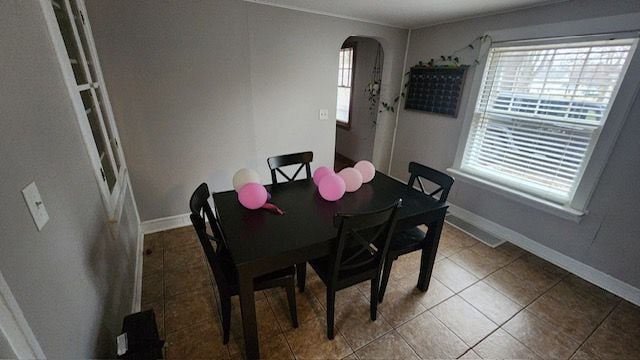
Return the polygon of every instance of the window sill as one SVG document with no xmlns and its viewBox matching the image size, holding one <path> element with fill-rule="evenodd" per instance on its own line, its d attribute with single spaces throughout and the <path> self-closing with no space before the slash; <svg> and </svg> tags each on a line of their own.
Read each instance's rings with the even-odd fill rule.
<svg viewBox="0 0 640 360">
<path fill-rule="evenodd" d="M 562 206 L 552 202 L 538 198 L 532 195 L 522 192 L 497 184 L 491 182 L 474 175 L 464 172 L 459 169 L 451 168 L 447 168 L 448 172 L 457 176 L 462 181 L 482 188 L 503 196 L 509 199 L 548 213 L 564 219 L 579 223 L 582 219 L 586 212 L 567 207 Z"/>
</svg>

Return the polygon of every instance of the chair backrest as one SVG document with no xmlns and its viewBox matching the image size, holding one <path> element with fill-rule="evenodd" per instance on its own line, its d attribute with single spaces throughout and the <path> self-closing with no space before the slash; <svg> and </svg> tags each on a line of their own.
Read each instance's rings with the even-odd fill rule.
<svg viewBox="0 0 640 360">
<path fill-rule="evenodd" d="M 454 178 L 444 173 L 421 164 L 414 162 L 409 162 L 409 172 L 411 175 L 408 184 L 409 188 L 415 188 L 416 183 L 417 181 L 419 187 L 422 192 L 430 196 L 433 196 L 439 193 L 441 193 L 439 197 L 439 202 L 446 202 L 450 190 L 454 182 Z M 438 186 L 434 191 L 428 192 L 422 182 L 422 178 Z"/>
<path fill-rule="evenodd" d="M 214 274 L 214 277 L 219 288 L 226 287 L 227 280 L 221 267 L 225 265 L 219 262 L 221 252 L 226 251 L 224 241 L 223 234 L 218 220 L 214 215 L 208 201 L 210 194 L 207 185 L 203 182 L 194 192 L 190 200 L 190 205 L 191 211 L 190 218 L 208 262 Z M 208 233 L 206 223 L 208 220 L 211 233 Z"/>
<path fill-rule="evenodd" d="M 336 256 L 333 266 L 332 281 L 336 281 L 341 272 L 352 270 L 376 268 L 379 273 L 388 250 L 395 223 L 396 212 L 403 200 L 399 199 L 386 208 L 367 213 L 351 214 L 337 213 L 334 220 L 338 228 L 338 238 Z M 350 252 L 345 253 L 346 249 Z"/>
<path fill-rule="evenodd" d="M 299 153 L 283 155 L 271 157 L 267 159 L 268 165 L 271 173 L 272 183 L 277 184 L 277 172 L 287 180 L 284 182 L 294 181 L 302 169 L 305 168 L 306 172 L 306 177 L 307 179 L 311 178 L 310 164 L 313 159 L 313 152 L 309 151 Z M 292 176 L 288 175 L 280 169 L 284 167 L 298 164 L 300 165 Z"/>
</svg>

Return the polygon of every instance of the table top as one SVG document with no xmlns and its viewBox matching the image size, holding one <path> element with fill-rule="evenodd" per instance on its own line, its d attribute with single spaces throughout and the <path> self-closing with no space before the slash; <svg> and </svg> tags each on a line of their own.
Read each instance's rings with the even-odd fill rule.
<svg viewBox="0 0 640 360">
<path fill-rule="evenodd" d="M 227 245 L 236 265 L 246 264 L 272 256 L 285 256 L 298 250 L 320 244 L 326 244 L 336 237 L 338 231 L 333 222 L 334 214 L 338 212 L 354 213 L 365 212 L 379 209 L 389 205 L 399 198 L 403 200 L 402 206 L 397 213 L 398 220 L 409 218 L 433 211 L 446 209 L 447 205 L 439 202 L 417 190 L 408 188 L 406 184 L 378 172 L 373 180 L 352 193 L 346 193 L 343 198 L 335 202 L 326 201 L 321 198 L 313 181 L 308 179 L 266 186 L 272 197 L 270 201 L 285 211 L 285 215 L 278 215 L 265 209 L 251 210 L 244 208 L 239 202 L 235 191 L 220 192 L 213 195 L 214 200 Z"/>
</svg>

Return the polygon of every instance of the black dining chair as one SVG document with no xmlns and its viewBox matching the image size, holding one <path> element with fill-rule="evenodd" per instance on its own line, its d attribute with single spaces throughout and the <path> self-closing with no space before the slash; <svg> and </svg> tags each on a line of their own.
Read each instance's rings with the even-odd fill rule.
<svg viewBox="0 0 640 360">
<path fill-rule="evenodd" d="M 285 178 L 285 182 L 294 181 L 300 173 L 303 168 L 305 169 L 307 179 L 311 178 L 311 173 L 310 164 L 313 159 L 313 152 L 308 151 L 305 152 L 290 154 L 276 156 L 267 158 L 267 162 L 271 173 L 272 183 L 274 184 L 278 184 L 277 175 L 278 173 Z M 281 168 L 294 165 L 300 165 L 292 176 L 291 176 L 284 172 Z"/>
<path fill-rule="evenodd" d="M 326 286 L 327 322 L 327 338 L 334 339 L 335 297 L 337 291 L 350 287 L 365 281 L 371 281 L 370 317 L 372 321 L 376 321 L 380 278 L 382 266 L 394 227 L 396 211 L 402 200 L 398 200 L 391 205 L 383 209 L 368 213 L 354 214 L 343 214 L 339 213 L 335 215 L 334 222 L 338 229 L 336 247 L 332 254 L 309 262 L 312 267 Z"/>
<path fill-rule="evenodd" d="M 285 182 L 294 181 L 300 173 L 303 168 L 305 169 L 306 178 L 311 179 L 311 173 L 310 164 L 313 159 L 313 152 L 309 151 L 303 152 L 269 157 L 267 161 L 270 171 L 273 185 L 278 183 L 277 175 L 278 173 L 285 178 Z M 301 292 L 304 292 L 306 273 L 306 263 L 296 264 L 297 276 L 297 281 L 298 287 Z M 290 166 L 299 165 L 295 173 L 291 176 L 284 172 L 281 168 Z"/>
<path fill-rule="evenodd" d="M 207 184 L 203 183 L 195 191 L 190 200 L 191 213 L 190 217 L 214 276 L 220 297 L 223 330 L 224 336 L 223 341 L 226 345 L 229 341 L 231 309 L 231 297 L 239 294 L 238 277 L 237 271 L 229 252 L 225 246 L 223 234 L 220 224 L 208 202 L 210 195 Z M 287 294 L 291 318 L 294 328 L 298 327 L 295 293 L 295 287 L 294 278 L 295 270 L 293 266 L 264 275 L 254 279 L 255 291 L 279 287 L 285 288 Z M 209 222 L 210 233 L 207 229 L 205 218 Z"/>
<path fill-rule="evenodd" d="M 382 302 L 386 289 L 394 260 L 398 259 L 398 257 L 412 252 L 425 249 L 428 244 L 426 244 L 426 235 L 418 226 L 410 229 L 394 233 L 391 240 L 385 262 L 380 288 L 379 301 Z M 409 162 L 409 168 L 410 178 L 408 184 L 409 187 L 415 189 L 417 184 L 417 186 L 421 192 L 433 197 L 439 194 L 438 201 L 442 203 L 446 202 L 449 193 L 454 182 L 454 178 L 444 173 L 421 164 L 414 162 Z M 420 271 L 421 275 L 428 267 L 427 258 L 428 254 L 423 250 Z M 428 190 L 423 183 L 422 179 L 426 180 L 432 183 Z"/>
</svg>

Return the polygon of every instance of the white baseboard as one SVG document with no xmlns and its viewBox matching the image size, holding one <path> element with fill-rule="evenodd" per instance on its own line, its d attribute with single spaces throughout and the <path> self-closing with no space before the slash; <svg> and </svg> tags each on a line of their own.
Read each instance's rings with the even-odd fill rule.
<svg viewBox="0 0 640 360">
<path fill-rule="evenodd" d="M 144 234 L 142 231 L 142 227 L 140 226 L 138 233 L 136 248 L 136 260 L 134 279 L 134 291 L 132 303 L 132 313 L 140 312 L 141 308 L 142 284 L 143 264 L 144 242 Z"/>
<path fill-rule="evenodd" d="M 452 204 L 450 204 L 449 210 L 452 214 L 465 221 L 499 238 L 515 244 L 521 248 L 566 270 L 585 280 L 590 282 L 636 305 L 640 305 L 640 289 L 628 284 L 590 266 L 585 264 L 537 242 L 515 231 L 477 215 L 469 211 Z"/>
<path fill-rule="evenodd" d="M 151 220 L 143 221 L 140 226 L 143 234 L 148 234 L 167 230 L 191 225 L 190 214 L 185 214 L 177 215 L 161 218 Z"/>
</svg>

